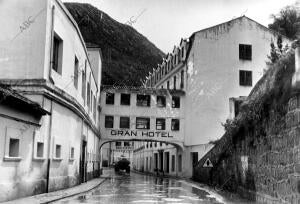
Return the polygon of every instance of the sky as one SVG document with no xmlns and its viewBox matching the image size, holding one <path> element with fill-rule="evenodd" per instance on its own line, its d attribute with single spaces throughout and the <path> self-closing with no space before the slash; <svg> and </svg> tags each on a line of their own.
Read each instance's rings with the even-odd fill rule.
<svg viewBox="0 0 300 204">
<path fill-rule="evenodd" d="M 225 22 L 242 15 L 245 15 L 258 22 L 266 26 L 272 22 L 271 14 L 276 14 L 284 7 L 300 1 L 300 0 L 63 0 L 63 2 L 78 2 L 89 3 L 103 11 L 116 20 L 122 23 L 132 20 L 132 27 L 145 36 L 165 53 L 171 52 L 174 46 L 179 44 L 181 38 L 188 38 L 194 32 L 221 23 Z"/>
</svg>

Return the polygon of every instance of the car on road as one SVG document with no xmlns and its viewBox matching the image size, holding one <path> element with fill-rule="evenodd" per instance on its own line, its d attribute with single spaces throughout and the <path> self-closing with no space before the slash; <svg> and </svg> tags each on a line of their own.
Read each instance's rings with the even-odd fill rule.
<svg viewBox="0 0 300 204">
<path fill-rule="evenodd" d="M 130 173 L 130 161 L 125 158 L 123 158 L 117 162 L 114 166 L 115 170 L 115 172 L 125 171 L 126 173 Z"/>
</svg>

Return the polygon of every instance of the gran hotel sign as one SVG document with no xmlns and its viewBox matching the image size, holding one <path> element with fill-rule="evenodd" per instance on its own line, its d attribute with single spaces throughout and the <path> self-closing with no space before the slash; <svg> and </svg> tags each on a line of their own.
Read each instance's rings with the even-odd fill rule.
<svg viewBox="0 0 300 204">
<path fill-rule="evenodd" d="M 174 138 L 174 135 L 173 137 L 172 133 L 165 131 L 160 131 L 142 130 L 123 130 L 113 129 L 109 131 L 109 137 L 131 137 L 132 139 L 137 138 L 153 138 L 151 139 L 158 138 L 165 138 L 163 139 L 170 138 Z"/>
</svg>

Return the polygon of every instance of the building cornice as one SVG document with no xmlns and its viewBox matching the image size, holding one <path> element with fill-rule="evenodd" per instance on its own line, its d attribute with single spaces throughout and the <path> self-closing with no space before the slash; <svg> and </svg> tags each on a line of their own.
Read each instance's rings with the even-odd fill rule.
<svg viewBox="0 0 300 204">
<path fill-rule="evenodd" d="M 12 86 L 13 89 L 18 90 L 20 94 L 21 93 L 25 95 L 42 95 L 47 97 L 66 107 L 71 110 L 84 120 L 89 126 L 96 135 L 100 138 L 100 131 L 96 126 L 91 118 L 85 110 L 77 100 L 73 97 L 61 89 L 48 82 L 44 79 L 30 79 L 22 80 L 14 79 L 16 80 L 10 79 L 3 80 L 2 78 L 1 83 Z M 29 90 L 30 87 L 35 89 L 33 90 Z"/>
</svg>

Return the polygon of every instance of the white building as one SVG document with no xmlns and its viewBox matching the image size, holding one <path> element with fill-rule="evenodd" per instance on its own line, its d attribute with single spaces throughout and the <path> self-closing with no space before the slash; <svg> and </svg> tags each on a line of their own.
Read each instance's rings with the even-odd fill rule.
<svg viewBox="0 0 300 204">
<path fill-rule="evenodd" d="M 5 160 L 0 162 L 0 201 L 10 200 L 19 197 L 70 187 L 92 178 L 100 174 L 100 166 L 99 145 L 100 141 L 99 126 L 99 115 L 98 104 L 100 95 L 101 73 L 101 58 L 100 49 L 93 46 L 88 50 L 77 25 L 63 4 L 60 0 L 29 0 L 23 1 L 12 0 L 1 2 L 0 11 L 0 23 L 3 28 L 0 35 L 0 82 L 9 85 L 31 100 L 36 102 L 49 113 L 37 121 L 39 125 L 32 134 L 20 135 L 20 143 L 26 142 L 28 149 L 27 154 L 34 156 L 23 155 L 24 151 L 20 149 L 20 159 Z M 7 138 L 6 125 L 0 125 L 0 138 Z M 0 150 L 2 155 L 4 150 L 5 144 L 2 140 Z M 35 134 L 35 139 L 30 140 L 26 137 L 33 137 Z M 29 166 L 32 171 L 28 171 Z"/>
<path fill-rule="evenodd" d="M 197 162 L 212 146 L 209 142 L 220 138 L 224 133 L 224 127 L 220 124 L 225 123 L 226 119 L 234 117 L 234 106 L 233 99 L 229 100 L 231 98 L 237 98 L 248 95 L 255 84 L 261 78 L 266 67 L 267 56 L 270 52 L 270 42 L 277 42 L 278 34 L 245 16 L 240 17 L 212 27 L 195 32 L 187 39 L 181 40 L 179 46 L 174 48 L 163 61 L 146 79 L 145 84 L 148 87 L 174 89 L 180 89 L 185 91 L 186 95 L 183 105 L 185 108 L 184 119 L 185 117 L 184 141 L 185 148 L 184 167 L 184 175 L 191 177 L 193 168 L 192 164 Z M 283 45 L 290 42 L 283 36 Z"/>
<path fill-rule="evenodd" d="M 172 175 L 183 176 L 182 168 L 184 132 L 185 120 L 184 115 L 185 109 L 182 104 L 186 94 L 181 90 L 175 90 L 129 87 L 108 87 L 103 86 L 101 92 L 101 104 L 102 110 L 100 116 L 100 126 L 102 149 L 103 155 L 108 155 L 107 151 L 110 147 L 104 143 L 109 143 L 134 141 L 134 149 L 132 159 L 132 168 L 140 170 L 147 169 L 154 171 L 156 169 L 161 170 L 163 167 L 161 162 L 165 159 L 166 171 L 170 161 L 173 163 Z M 167 143 L 169 148 L 173 151 L 169 152 L 165 151 L 164 155 L 151 151 L 156 154 L 145 153 L 140 154 L 143 149 L 148 150 L 156 144 L 158 147 L 155 151 L 161 148 L 163 143 Z"/>
</svg>

